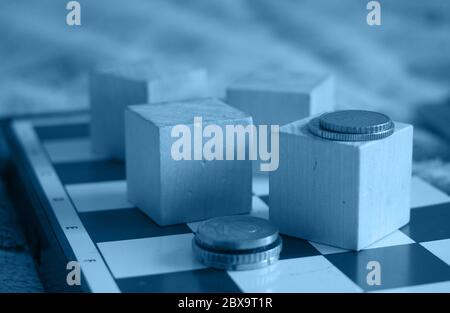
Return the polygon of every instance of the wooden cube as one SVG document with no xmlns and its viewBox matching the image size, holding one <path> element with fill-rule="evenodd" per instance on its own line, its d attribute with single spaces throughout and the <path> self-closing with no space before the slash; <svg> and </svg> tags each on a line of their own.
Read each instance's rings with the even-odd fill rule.
<svg viewBox="0 0 450 313">
<path fill-rule="evenodd" d="M 229 104 L 251 115 L 256 125 L 284 125 L 291 122 L 296 121 L 315 114 L 334 110 L 335 106 L 335 91 L 334 78 L 328 75 L 313 73 L 289 71 L 285 70 L 268 68 L 248 75 L 238 80 L 227 89 L 226 97 Z M 254 172 L 261 174 L 260 167 L 260 161 L 254 161 Z M 269 136 L 269 142 L 268 146 L 270 147 L 271 136 Z"/>
<path fill-rule="evenodd" d="M 378 240 L 408 223 L 410 216 L 410 185 L 412 161 L 412 144 L 413 126 L 395 122 L 395 132 L 390 136 L 379 140 L 356 142 L 332 141 L 311 134 L 307 126 L 310 117 L 284 126 L 280 129 L 280 161 L 278 170 L 270 173 L 270 220 L 276 224 L 282 233 L 293 236 L 346 249 L 359 250 Z"/>
<path fill-rule="evenodd" d="M 90 83 L 91 126 L 92 146 L 95 151 L 112 158 L 123 159 L 124 155 L 124 112 L 127 105 L 160 102 L 173 101 L 205 97 L 208 93 L 207 74 L 205 70 L 179 66 L 167 68 L 159 68 L 147 63 L 140 63 L 132 66 L 105 68 L 100 69 L 91 75 Z"/>
<path fill-rule="evenodd" d="M 333 76 L 310 73 L 267 69 L 250 74 L 238 80 L 227 89 L 226 97 L 229 104 L 251 115 L 256 125 L 268 125 L 275 124 L 282 125 L 319 113 L 334 110 L 335 102 L 334 81 Z"/>
<path fill-rule="evenodd" d="M 251 210 L 252 183 L 251 162 L 248 158 L 244 160 L 226 160 L 226 149 L 230 148 L 226 138 L 222 138 L 220 148 L 218 143 L 215 149 L 223 149 L 223 159 L 205 159 L 199 140 L 206 144 L 211 138 L 198 136 L 198 130 L 202 134 L 209 125 L 219 128 L 225 137 L 227 126 L 241 125 L 245 126 L 253 123 L 250 116 L 215 99 L 200 99 L 198 100 L 162 104 L 130 106 L 126 112 L 126 165 L 129 201 L 138 207 L 160 225 L 166 225 L 196 221 L 218 216 L 246 213 Z M 190 159 L 176 159 L 172 152 L 174 145 L 181 137 L 176 131 L 180 125 L 188 129 L 190 134 L 188 141 L 191 145 L 174 151 L 189 151 Z M 194 118 L 202 117 L 202 124 L 194 123 Z M 233 148 L 238 149 L 238 139 Z M 200 151 L 200 158 L 195 154 Z"/>
</svg>

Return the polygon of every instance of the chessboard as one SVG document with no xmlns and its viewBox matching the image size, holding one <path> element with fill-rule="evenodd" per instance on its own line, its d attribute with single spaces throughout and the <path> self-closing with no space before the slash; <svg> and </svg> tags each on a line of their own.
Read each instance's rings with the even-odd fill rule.
<svg viewBox="0 0 450 313">
<path fill-rule="evenodd" d="M 53 291 L 120 292 L 450 292 L 450 197 L 417 177 L 412 178 L 411 220 L 409 224 L 359 252 L 349 251 L 283 235 L 283 250 L 278 262 L 266 268 L 246 271 L 223 271 L 207 268 L 193 257 L 191 242 L 198 223 L 192 223 L 161 227 L 128 202 L 126 194 L 126 176 L 124 164 L 92 152 L 89 133 L 89 114 L 80 114 L 18 119 L 11 122 L 7 132 L 16 169 L 13 174 L 15 197 L 19 202 L 36 265 L 47 289 Z M 253 198 L 251 215 L 268 218 L 268 178 L 256 175 L 253 180 Z M 66 285 L 67 264 L 70 260 L 79 262 L 82 274 L 81 287 Z M 367 281 L 368 265 L 372 261 L 380 262 L 380 285 L 369 285 Z"/>
</svg>

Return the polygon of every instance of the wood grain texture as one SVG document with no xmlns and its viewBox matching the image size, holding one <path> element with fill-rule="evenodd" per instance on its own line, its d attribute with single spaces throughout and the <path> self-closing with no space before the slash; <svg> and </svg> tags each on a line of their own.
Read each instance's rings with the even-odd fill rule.
<svg viewBox="0 0 450 313">
<path fill-rule="evenodd" d="M 130 106 L 126 113 L 126 164 L 129 201 L 138 207 L 160 225 L 167 225 L 201 220 L 217 216 L 246 213 L 251 210 L 252 183 L 251 160 L 181 160 L 177 161 L 172 158 L 171 153 L 172 144 L 179 138 L 171 138 L 172 127 L 178 124 L 186 124 L 193 134 L 193 116 L 202 116 L 205 125 L 213 123 L 223 127 L 236 124 L 247 125 L 252 124 L 251 117 L 217 100 L 209 99 L 183 102 L 176 102 L 168 104 L 157 104 L 149 106 Z"/>
<path fill-rule="evenodd" d="M 282 69 L 272 69 L 270 68 L 261 70 L 243 77 L 227 88 L 227 103 L 243 111 L 252 115 L 255 124 L 260 125 L 266 125 L 275 124 L 282 125 L 322 112 L 335 110 L 334 98 L 335 94 L 334 89 L 334 80 L 332 76 L 327 75 L 304 72 L 287 71 Z"/>
<path fill-rule="evenodd" d="M 334 110 L 335 106 L 335 89 L 334 78 L 330 75 L 306 72 L 287 70 L 282 68 L 268 67 L 255 72 L 241 78 L 227 88 L 226 97 L 229 104 L 251 115 L 256 125 L 277 125 L 281 126 L 288 123 L 305 118 L 311 115 Z M 253 173 L 261 175 L 267 175 L 267 172 L 261 172 L 260 167 L 261 161 L 257 160 L 253 162 Z M 271 147 L 271 135 L 269 132 L 268 141 L 268 147 Z"/>
<path fill-rule="evenodd" d="M 92 121 L 91 126 L 91 132 L 93 149 L 97 152 L 113 158 L 124 159 L 124 111 L 128 105 L 172 101 L 201 97 L 205 97 L 208 93 L 207 72 L 202 69 L 190 69 L 183 67 L 163 68 L 157 68 L 147 63 L 139 63 L 131 66 L 102 68 L 91 75 L 89 89 Z"/>
<path fill-rule="evenodd" d="M 283 126 L 280 133 L 280 165 L 278 170 L 270 173 L 270 220 L 280 228 L 280 232 L 313 241 L 352 250 L 360 250 L 409 222 L 410 200 L 410 187 L 412 156 L 412 125 L 395 123 L 395 131 L 393 135 L 380 140 L 365 142 L 341 142 L 328 140 L 312 135 L 307 128 L 308 118 Z"/>
</svg>

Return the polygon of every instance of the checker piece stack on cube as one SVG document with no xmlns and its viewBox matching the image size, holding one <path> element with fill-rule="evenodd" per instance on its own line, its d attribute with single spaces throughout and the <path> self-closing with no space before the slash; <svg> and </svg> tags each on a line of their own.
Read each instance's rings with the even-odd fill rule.
<svg viewBox="0 0 450 313">
<path fill-rule="evenodd" d="M 280 167 L 270 174 L 270 220 L 277 225 L 282 233 L 346 249 L 359 250 L 378 240 L 408 223 L 410 216 L 410 189 L 412 158 L 412 141 L 413 127 L 407 124 L 392 122 L 387 116 L 374 112 L 350 110 L 329 113 L 316 117 L 303 119 L 283 126 L 280 131 Z"/>
</svg>

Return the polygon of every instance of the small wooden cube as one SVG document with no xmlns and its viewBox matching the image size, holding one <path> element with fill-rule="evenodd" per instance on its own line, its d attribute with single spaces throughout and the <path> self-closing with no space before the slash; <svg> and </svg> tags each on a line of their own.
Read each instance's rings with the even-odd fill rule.
<svg viewBox="0 0 450 313">
<path fill-rule="evenodd" d="M 198 136 L 198 131 L 203 134 L 207 126 L 212 125 L 222 130 L 222 137 L 226 134 L 225 128 L 230 125 L 252 125 L 252 120 L 250 116 L 215 99 L 198 99 L 198 100 L 160 104 L 130 106 L 126 112 L 126 165 L 129 201 L 138 207 L 160 225 L 166 225 L 197 221 L 217 216 L 247 213 L 251 210 L 252 182 L 251 162 L 248 158 L 244 160 L 226 160 L 226 149 L 230 148 L 225 137 L 221 141 L 221 146 L 215 149 L 223 149 L 223 160 L 218 159 L 208 160 L 202 154 L 202 146 L 198 144 L 200 139 L 205 146 L 210 138 Z M 173 153 L 174 145 L 182 136 L 174 132 L 181 125 L 188 128 L 190 134 L 189 139 L 190 149 L 175 149 L 175 151 L 189 151 L 190 159 L 175 159 Z M 202 117 L 204 131 L 193 120 Z M 200 152 L 200 158 L 195 156 L 195 151 Z M 234 149 L 238 149 L 238 143 L 236 139 Z"/>
<path fill-rule="evenodd" d="M 289 71 L 278 69 L 267 68 L 248 75 L 238 80 L 227 89 L 226 97 L 229 104 L 251 115 L 255 125 L 277 125 L 281 126 L 291 122 L 296 121 L 315 114 L 334 110 L 335 106 L 335 89 L 334 78 L 328 75 L 313 73 Z M 261 161 L 258 160 L 253 163 L 254 173 L 264 174 L 260 170 Z M 271 136 L 269 132 L 268 141 L 268 148 L 271 144 Z"/>
<path fill-rule="evenodd" d="M 276 224 L 282 233 L 293 236 L 346 249 L 359 250 L 378 240 L 408 223 L 410 216 L 410 186 L 412 162 L 412 144 L 413 126 L 396 122 L 394 134 L 380 140 L 356 142 L 349 142 L 329 140 L 313 135 L 309 130 L 307 125 L 311 117 L 283 126 L 280 131 L 280 157 L 278 170 L 270 173 L 270 220 Z"/>
<path fill-rule="evenodd" d="M 124 111 L 128 105 L 182 100 L 198 98 L 207 96 L 208 92 L 207 74 L 205 70 L 179 66 L 167 68 L 158 68 L 148 63 L 140 63 L 132 66 L 105 68 L 100 69 L 91 75 L 90 82 L 91 128 L 92 146 L 95 151 L 109 157 L 119 159 L 124 159 Z"/>
<path fill-rule="evenodd" d="M 334 110 L 335 102 L 334 81 L 333 76 L 310 73 L 267 69 L 250 74 L 238 80 L 227 89 L 226 97 L 229 104 L 251 115 L 256 125 L 269 125 L 273 124 L 282 125 L 316 114 Z"/>
</svg>

